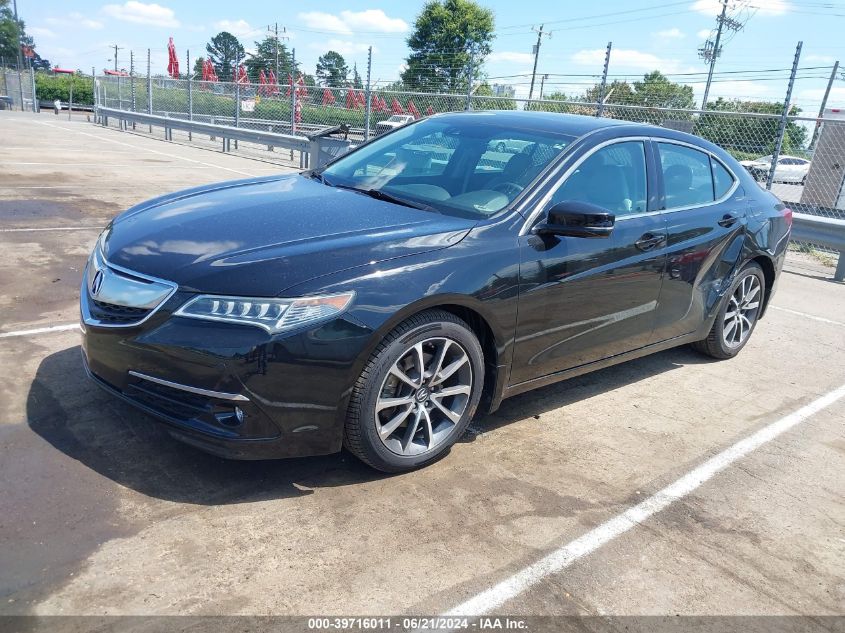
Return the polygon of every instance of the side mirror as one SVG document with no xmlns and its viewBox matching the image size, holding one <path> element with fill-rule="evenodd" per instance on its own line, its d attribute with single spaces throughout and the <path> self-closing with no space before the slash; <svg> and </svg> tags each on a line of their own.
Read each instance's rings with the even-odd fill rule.
<svg viewBox="0 0 845 633">
<path fill-rule="evenodd" d="M 547 211 L 545 221 L 535 226 L 534 233 L 538 234 L 593 238 L 606 238 L 611 235 L 615 222 L 615 215 L 603 208 L 589 203 L 577 201 L 561 201 Z"/>
</svg>

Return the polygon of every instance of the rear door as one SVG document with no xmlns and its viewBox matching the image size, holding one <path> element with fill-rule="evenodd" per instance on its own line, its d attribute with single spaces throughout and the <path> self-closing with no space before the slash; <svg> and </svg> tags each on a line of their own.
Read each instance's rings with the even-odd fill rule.
<svg viewBox="0 0 845 633">
<path fill-rule="evenodd" d="M 716 292 L 741 255 L 747 218 L 748 202 L 744 190 L 734 175 L 714 156 L 694 146 L 666 139 L 654 139 L 654 146 L 659 165 L 664 213 L 667 223 L 667 273 L 662 284 L 656 318 L 653 342 L 674 338 L 697 330 L 705 319 L 705 306 L 710 305 L 707 294 Z"/>
</svg>

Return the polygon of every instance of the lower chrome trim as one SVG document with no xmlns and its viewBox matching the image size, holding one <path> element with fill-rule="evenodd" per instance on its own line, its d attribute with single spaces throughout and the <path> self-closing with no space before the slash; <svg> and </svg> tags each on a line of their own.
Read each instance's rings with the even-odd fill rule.
<svg viewBox="0 0 845 633">
<path fill-rule="evenodd" d="M 213 398 L 233 401 L 248 402 L 249 398 L 240 394 L 235 394 L 204 389 L 185 385 L 154 377 L 131 370 L 127 373 L 135 377 L 172 388 L 188 392 Z"/>
</svg>

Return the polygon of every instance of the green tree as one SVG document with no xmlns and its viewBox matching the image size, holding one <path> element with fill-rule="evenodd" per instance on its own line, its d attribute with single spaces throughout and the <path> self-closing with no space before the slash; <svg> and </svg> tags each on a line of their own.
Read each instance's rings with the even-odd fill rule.
<svg viewBox="0 0 845 633">
<path fill-rule="evenodd" d="M 236 37 L 229 32 L 223 31 L 213 37 L 206 46 L 207 54 L 213 65 L 220 81 L 232 81 L 234 70 L 238 60 L 243 60 L 244 56 L 244 49 Z"/>
<path fill-rule="evenodd" d="M 406 68 L 402 74 L 403 83 L 409 88 L 417 90 L 444 91 L 458 91 L 466 89 L 470 60 L 475 73 L 491 50 L 491 43 L 494 38 L 494 16 L 491 10 L 483 7 L 471 0 L 429 0 L 415 21 L 414 30 L 406 42 L 411 50 L 406 62 Z"/>
<path fill-rule="evenodd" d="M 8 0 L 0 0 L 0 57 L 8 62 L 17 63 L 19 48 L 21 46 L 25 55 L 23 64 L 29 64 L 35 69 L 45 70 L 50 68 L 50 60 L 42 59 L 35 49 L 36 45 L 33 38 L 26 33 L 24 21 L 19 19 L 15 22 L 13 11 Z"/>
<path fill-rule="evenodd" d="M 251 80 L 257 82 L 261 69 L 267 74 L 270 70 L 276 73 L 276 51 L 278 46 L 279 70 L 277 74 L 277 81 L 283 84 L 287 83 L 287 76 L 292 73 L 293 61 L 292 54 L 284 44 L 280 42 L 273 36 L 268 36 L 259 42 L 255 42 L 256 49 L 254 53 L 251 53 L 245 63 L 246 68 Z M 296 72 L 299 68 L 299 64 L 296 64 Z"/>
<path fill-rule="evenodd" d="M 694 131 L 699 135 L 724 148 L 740 158 L 754 158 L 773 152 L 777 137 L 783 106 L 782 102 L 727 100 L 720 98 L 707 104 L 706 110 L 722 112 L 726 114 L 702 114 Z M 808 129 L 793 121 L 789 121 L 785 131 L 782 152 L 787 153 L 799 152 L 806 146 Z M 730 113 L 746 113 L 771 114 L 771 117 L 756 117 L 736 115 Z M 796 106 L 792 106 L 789 111 L 790 116 L 798 116 L 802 110 Z"/>
<path fill-rule="evenodd" d="M 194 79 L 201 79 L 203 74 L 203 68 L 205 61 L 205 57 L 197 57 L 194 63 L 193 71 Z"/>
<path fill-rule="evenodd" d="M 331 87 L 343 87 L 347 85 L 349 70 L 343 55 L 331 50 L 319 57 L 316 66 L 316 77 L 321 85 Z"/>
<path fill-rule="evenodd" d="M 357 63 L 354 63 L 352 73 L 352 87 L 358 89 L 363 89 L 363 82 L 361 77 L 357 69 Z"/>
</svg>

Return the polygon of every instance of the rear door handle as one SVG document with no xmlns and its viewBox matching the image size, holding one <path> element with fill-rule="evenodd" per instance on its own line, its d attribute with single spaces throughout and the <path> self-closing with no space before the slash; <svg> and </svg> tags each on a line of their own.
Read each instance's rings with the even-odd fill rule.
<svg viewBox="0 0 845 633">
<path fill-rule="evenodd" d="M 666 239 L 666 234 L 657 234 L 649 232 L 643 235 L 639 240 L 635 242 L 635 246 L 642 251 L 648 251 L 653 249 L 664 242 Z"/>
<path fill-rule="evenodd" d="M 720 226 L 728 228 L 732 226 L 738 221 L 738 217 L 732 214 L 727 213 L 717 222 Z"/>
</svg>

